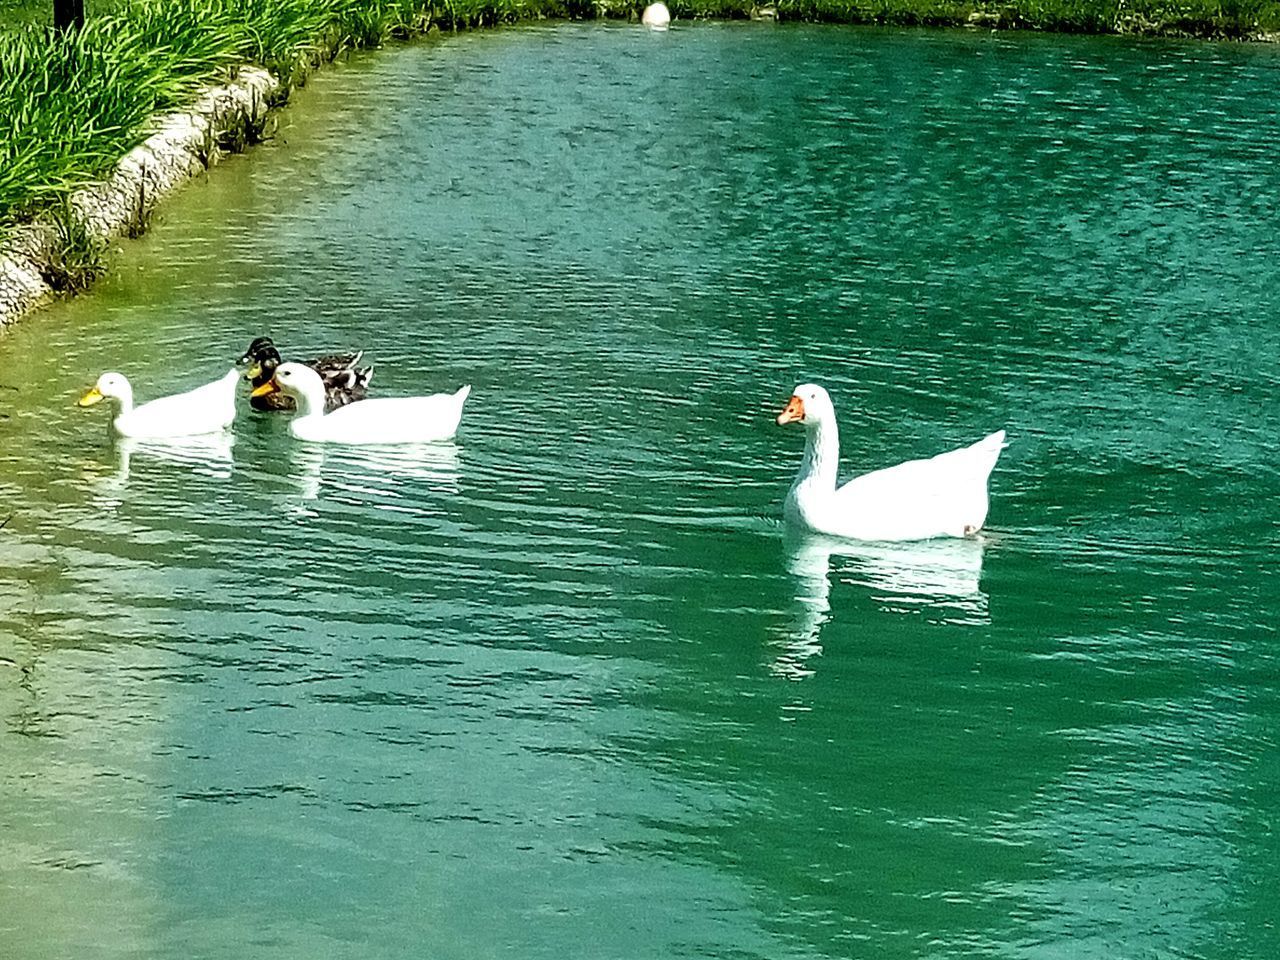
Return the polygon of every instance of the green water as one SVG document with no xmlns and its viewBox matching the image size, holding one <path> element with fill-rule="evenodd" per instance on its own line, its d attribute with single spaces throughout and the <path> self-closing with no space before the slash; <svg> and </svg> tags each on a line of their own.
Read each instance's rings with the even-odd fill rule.
<svg viewBox="0 0 1280 960">
<path fill-rule="evenodd" d="M 320 73 L 284 115 L 277 140 L 185 190 L 93 295 L 27 320 L 0 338 L 0 504 L 0 710 L 0 954 L 7 958 L 756 957 L 1272 958 L 1277 955 L 1279 714 L 1277 398 L 1280 387 L 1280 178 L 1274 165 L 1280 57 L 1268 48 L 742 25 L 647 31 L 574 25 L 469 34 L 381 52 Z M 289 439 L 283 419 L 243 412 L 231 443 L 122 449 L 74 398 L 106 367 L 127 372 L 143 398 L 212 378 L 262 332 L 296 352 L 364 347 L 382 396 L 475 386 L 457 441 L 422 453 L 316 451 Z M 934 453 L 1006 427 L 1012 442 L 996 469 L 984 541 L 838 549 L 784 536 L 778 517 L 803 441 L 772 418 L 801 380 L 827 385 L 840 411 L 846 473 Z"/>
</svg>

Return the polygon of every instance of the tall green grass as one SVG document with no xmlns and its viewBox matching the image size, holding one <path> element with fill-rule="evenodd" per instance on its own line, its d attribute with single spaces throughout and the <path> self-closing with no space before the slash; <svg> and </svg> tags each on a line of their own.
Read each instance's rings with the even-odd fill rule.
<svg viewBox="0 0 1280 960">
<path fill-rule="evenodd" d="M 299 84 L 311 68 L 341 52 L 419 33 L 433 25 L 448 29 L 536 18 L 637 17 L 646 0 L 88 0 L 89 17 L 83 29 L 57 34 L 45 24 L 52 0 L 0 0 L 0 229 L 63 201 L 71 190 L 106 173 L 122 154 L 146 137 L 148 117 L 189 100 L 198 86 L 231 74 L 238 63 L 255 62 L 273 71 L 289 86 Z M 836 0 L 667 0 L 677 18 L 743 17 L 771 7 L 778 19 L 899 24 L 964 24 L 975 13 L 1002 26 L 1097 32 L 1127 31 L 1241 37 L 1261 31 L 1280 31 L 1280 0 Z"/>
<path fill-rule="evenodd" d="M 1061 32 L 1105 34 L 1117 33 L 1231 39 L 1280 32 L 1280 3 L 1275 0 L 773 0 L 761 0 L 760 6 L 774 5 L 779 19 L 849 23 L 946 26 L 983 25 Z M 673 12 L 682 13 L 686 3 L 695 7 L 714 2 L 730 7 L 750 0 L 676 0 Z"/>
<path fill-rule="evenodd" d="M 0 221 L 24 216 L 104 169 L 139 140 L 149 115 L 189 99 L 196 87 L 236 63 L 238 42 L 233 31 L 212 31 L 200 23 L 200 15 L 192 3 L 178 2 L 161 15 L 154 9 L 140 9 L 137 16 L 111 15 L 90 20 L 82 31 L 59 33 L 35 26 L 0 35 Z"/>
<path fill-rule="evenodd" d="M 65 197 L 72 189 L 106 173 L 122 154 L 145 138 L 149 116 L 189 101 L 198 86 L 229 75 L 239 63 L 252 62 L 266 66 L 290 85 L 300 82 L 308 70 L 345 50 L 376 45 L 389 38 L 410 36 L 434 23 L 447 28 L 508 21 L 549 12 L 563 17 L 576 13 L 575 0 L 123 0 L 103 14 L 90 16 L 82 29 L 58 33 L 41 24 L 23 23 L 0 30 L 0 225 L 15 222 Z"/>
</svg>

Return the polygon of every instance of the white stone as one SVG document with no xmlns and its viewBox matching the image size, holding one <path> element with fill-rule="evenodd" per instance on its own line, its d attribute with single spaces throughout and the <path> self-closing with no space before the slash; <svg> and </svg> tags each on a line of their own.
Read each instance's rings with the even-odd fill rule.
<svg viewBox="0 0 1280 960">
<path fill-rule="evenodd" d="M 641 20 L 642 24 L 653 29 L 667 29 L 671 21 L 671 14 L 665 3 L 656 2 L 649 5 L 644 9 Z"/>
</svg>

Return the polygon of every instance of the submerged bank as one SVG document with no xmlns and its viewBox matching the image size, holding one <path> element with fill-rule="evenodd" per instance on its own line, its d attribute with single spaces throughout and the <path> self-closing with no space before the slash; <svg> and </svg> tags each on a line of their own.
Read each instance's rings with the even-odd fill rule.
<svg viewBox="0 0 1280 960">
<path fill-rule="evenodd" d="M 158 199 L 228 150 L 241 148 L 261 136 L 267 109 L 283 102 L 308 73 L 344 51 L 422 35 L 434 29 L 457 29 L 536 19 L 638 19 L 644 3 L 631 0 L 275 0 L 130 0 L 90 19 L 83 30 L 56 37 L 38 22 L 0 29 L 0 326 L 57 294 L 85 286 L 102 271 L 106 240 L 116 235 L 141 233 Z M 925 0 L 674 0 L 670 5 L 677 19 L 754 17 L 790 21 L 1011 28 L 1100 33 L 1266 39 L 1280 26 L 1280 3 L 1159 2 L 1032 0 L 1003 4 Z"/>
</svg>

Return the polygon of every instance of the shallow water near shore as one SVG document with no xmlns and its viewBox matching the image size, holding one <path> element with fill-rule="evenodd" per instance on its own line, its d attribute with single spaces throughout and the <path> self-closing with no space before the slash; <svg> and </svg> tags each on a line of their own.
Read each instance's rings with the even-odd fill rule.
<svg viewBox="0 0 1280 960">
<path fill-rule="evenodd" d="M 0 337 L 0 506 L 0 786 L 0 953 L 21 960 L 49 957 L 1226 957 L 1276 957 L 1278 672 L 1276 399 L 1280 386 L 1279 180 L 1273 168 L 1280 58 L 1269 48 L 838 28 L 679 24 L 668 33 L 576 24 L 463 34 L 356 58 L 317 75 L 282 116 L 277 139 L 183 192 L 94 294 L 31 318 Z M 129 374 L 141 399 L 212 379 L 262 332 L 295 354 L 363 347 L 382 396 L 474 387 L 456 442 L 403 450 L 321 450 L 290 441 L 284 419 L 243 412 L 230 438 L 179 444 L 111 443 L 102 412 L 73 401 L 107 367 Z M 1012 442 L 993 474 L 990 524 L 982 540 L 856 547 L 785 536 L 777 518 L 804 439 L 772 421 L 797 381 L 823 382 L 838 406 L 846 474 L 941 451 L 1004 426 Z"/>
</svg>

